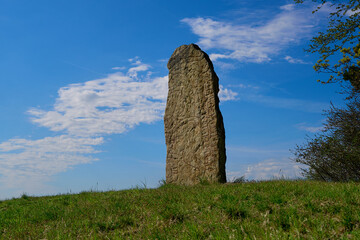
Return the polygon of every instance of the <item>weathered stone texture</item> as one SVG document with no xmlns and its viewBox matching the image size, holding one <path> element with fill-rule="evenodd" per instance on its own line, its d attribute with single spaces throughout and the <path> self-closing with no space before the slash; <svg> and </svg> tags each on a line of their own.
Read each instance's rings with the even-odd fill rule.
<svg viewBox="0 0 360 240">
<path fill-rule="evenodd" d="M 226 158 L 225 147 L 225 133 L 222 115 L 219 109 L 219 102 L 218 93 L 219 89 L 218 78 L 214 71 L 212 63 L 207 54 L 194 44 L 180 46 L 175 50 L 168 62 L 169 76 L 169 81 L 168 85 L 169 89 L 164 119 L 165 129 L 165 135 L 167 147 L 166 170 L 166 183 L 172 183 L 190 185 L 198 183 L 202 180 L 206 180 L 212 182 L 226 182 L 225 167 Z"/>
</svg>

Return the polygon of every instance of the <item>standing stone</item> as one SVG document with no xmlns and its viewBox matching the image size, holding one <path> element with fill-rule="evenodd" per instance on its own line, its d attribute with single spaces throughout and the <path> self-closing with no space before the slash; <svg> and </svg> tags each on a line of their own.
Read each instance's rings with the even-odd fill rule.
<svg viewBox="0 0 360 240">
<path fill-rule="evenodd" d="M 194 44 L 183 45 L 176 49 L 169 60 L 168 65 L 169 72 L 168 95 L 164 118 L 165 132 L 165 136 L 167 147 L 166 170 L 166 182 L 170 183 L 190 185 L 198 183 L 203 180 L 211 182 L 226 182 L 225 165 L 226 160 L 225 145 L 225 133 L 222 115 L 219 109 L 219 100 L 218 95 L 219 89 L 218 78 L 214 70 L 212 63 L 207 54 Z"/>
</svg>

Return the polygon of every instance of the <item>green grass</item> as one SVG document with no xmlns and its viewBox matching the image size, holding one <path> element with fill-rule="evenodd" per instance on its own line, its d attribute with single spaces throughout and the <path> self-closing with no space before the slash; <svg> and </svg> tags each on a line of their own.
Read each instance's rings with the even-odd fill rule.
<svg viewBox="0 0 360 240">
<path fill-rule="evenodd" d="M 0 201 L 0 239 L 360 239 L 360 185 L 355 183 L 328 183 L 308 181 L 268 181 L 266 182 L 251 182 L 235 184 L 213 185 L 200 185 L 191 187 L 166 185 L 157 189 L 137 189 L 120 191 L 100 192 L 85 192 L 73 195 L 62 195 L 46 197 L 31 197 L 24 195 L 18 199 Z"/>
</svg>

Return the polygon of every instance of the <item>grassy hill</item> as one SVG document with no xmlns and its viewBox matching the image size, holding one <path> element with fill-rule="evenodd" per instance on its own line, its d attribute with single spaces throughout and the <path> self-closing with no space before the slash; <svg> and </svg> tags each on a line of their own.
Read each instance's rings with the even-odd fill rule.
<svg viewBox="0 0 360 240">
<path fill-rule="evenodd" d="M 308 181 L 268 181 L 233 184 L 215 185 L 201 185 L 190 187 L 166 185 L 157 189 L 137 189 L 120 191 L 100 192 L 85 192 L 73 195 L 62 195 L 47 197 L 29 197 L 25 195 L 21 198 L 0 202 L 0 239 L 290 239 L 360 239 L 360 185 L 355 183 L 328 183 Z"/>
</svg>

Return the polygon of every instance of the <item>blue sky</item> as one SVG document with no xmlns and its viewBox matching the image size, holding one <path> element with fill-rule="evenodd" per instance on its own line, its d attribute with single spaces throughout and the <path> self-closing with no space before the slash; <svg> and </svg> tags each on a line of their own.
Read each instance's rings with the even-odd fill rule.
<svg viewBox="0 0 360 240">
<path fill-rule="evenodd" d="M 293 5 L 292 1 L 228 0 L 167 1 L 133 0 L 116 1 L 74 0 L 50 1 L 0 0 L 0 117 L 0 199 L 17 197 L 24 193 L 32 195 L 44 195 L 92 190 L 123 189 L 145 184 L 149 187 L 156 187 L 161 179 L 165 178 L 166 148 L 164 134 L 163 117 L 167 94 L 167 60 L 178 45 L 196 43 L 210 55 L 221 84 L 220 99 L 226 134 L 227 162 L 226 167 L 228 180 L 244 175 L 250 179 L 267 179 L 281 175 L 292 177 L 300 176 L 299 167 L 289 159 L 292 155 L 289 150 L 302 143 L 307 135 L 311 136 L 320 130 L 325 118 L 321 113 L 332 103 L 342 104 L 342 96 L 335 93 L 340 90 L 337 85 L 322 85 L 316 82 L 317 78 L 326 79 L 326 75 L 317 75 L 312 68 L 317 56 L 303 52 L 312 36 L 326 25 L 328 12 L 326 8 L 316 15 L 310 14 L 315 5 Z"/>
</svg>

